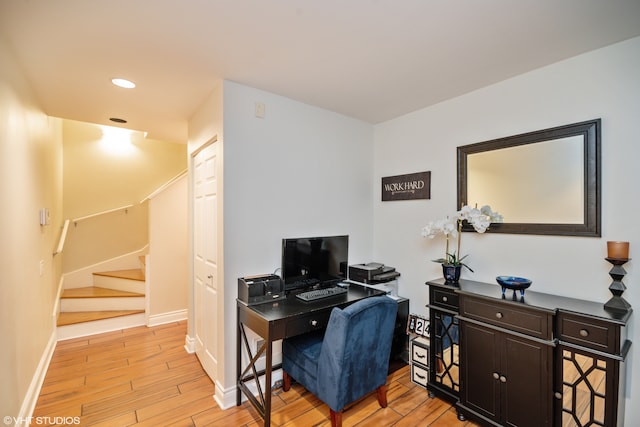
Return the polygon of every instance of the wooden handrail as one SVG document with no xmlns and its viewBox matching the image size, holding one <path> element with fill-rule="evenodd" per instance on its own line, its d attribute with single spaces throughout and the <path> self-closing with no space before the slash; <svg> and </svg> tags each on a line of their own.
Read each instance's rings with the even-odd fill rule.
<svg viewBox="0 0 640 427">
<path fill-rule="evenodd" d="M 128 205 L 108 210 L 103 211 L 85 216 L 74 219 L 72 221 L 76 226 L 78 222 L 95 217 L 114 212 L 122 210 L 126 210 L 134 206 L 135 205 L 131 204 Z"/>
<path fill-rule="evenodd" d="M 64 245 L 65 243 L 69 225 L 70 221 L 68 218 L 67 220 L 65 220 L 60 238 L 56 251 L 53 254 L 54 256 L 58 254 L 63 252 Z"/>
<path fill-rule="evenodd" d="M 159 187 L 139 202 L 141 204 L 149 200 L 168 187 L 187 173 L 189 171 L 186 169 L 181 172 Z"/>
</svg>

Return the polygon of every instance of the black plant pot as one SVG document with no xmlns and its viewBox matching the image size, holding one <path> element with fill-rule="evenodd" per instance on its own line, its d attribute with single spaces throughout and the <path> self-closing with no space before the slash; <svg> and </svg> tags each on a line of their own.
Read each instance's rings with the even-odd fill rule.
<svg viewBox="0 0 640 427">
<path fill-rule="evenodd" d="M 462 266 L 456 266 L 452 265 L 442 264 L 443 274 L 444 279 L 447 284 L 457 284 L 460 278 L 461 270 Z"/>
</svg>

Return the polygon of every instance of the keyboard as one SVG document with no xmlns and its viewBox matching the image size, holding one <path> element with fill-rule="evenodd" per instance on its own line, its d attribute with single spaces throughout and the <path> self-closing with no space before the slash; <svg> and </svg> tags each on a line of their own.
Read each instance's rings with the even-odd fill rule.
<svg viewBox="0 0 640 427">
<path fill-rule="evenodd" d="M 297 294 L 296 297 L 302 300 L 307 302 L 322 299 L 329 297 L 341 295 L 346 293 L 349 291 L 345 288 L 335 286 L 337 287 L 333 287 L 321 289 L 307 291 Z"/>
</svg>

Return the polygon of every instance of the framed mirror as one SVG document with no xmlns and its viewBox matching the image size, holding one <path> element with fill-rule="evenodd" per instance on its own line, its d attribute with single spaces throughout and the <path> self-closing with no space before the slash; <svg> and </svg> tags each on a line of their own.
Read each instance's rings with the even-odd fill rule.
<svg viewBox="0 0 640 427">
<path fill-rule="evenodd" d="M 491 232 L 519 234 L 563 235 L 597 237 L 601 235 L 600 135 L 601 131 L 601 119 L 588 121 L 457 147 L 457 205 L 459 210 L 463 205 L 477 206 L 490 205 L 492 209 L 503 215 L 505 222 L 492 224 L 487 231 Z M 465 223 L 462 231 L 473 231 L 472 227 Z"/>
</svg>

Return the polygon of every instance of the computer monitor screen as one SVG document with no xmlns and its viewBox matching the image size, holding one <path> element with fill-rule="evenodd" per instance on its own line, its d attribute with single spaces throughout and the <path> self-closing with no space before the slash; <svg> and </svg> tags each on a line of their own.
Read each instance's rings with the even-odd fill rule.
<svg viewBox="0 0 640 427">
<path fill-rule="evenodd" d="M 328 284 L 347 279 L 348 257 L 348 245 L 349 239 L 348 235 L 339 236 L 300 238 L 286 238 L 282 240 L 282 260 L 281 273 L 285 286 L 285 290 L 304 288 L 318 284 Z"/>
</svg>

